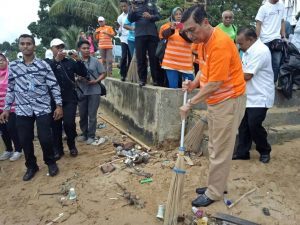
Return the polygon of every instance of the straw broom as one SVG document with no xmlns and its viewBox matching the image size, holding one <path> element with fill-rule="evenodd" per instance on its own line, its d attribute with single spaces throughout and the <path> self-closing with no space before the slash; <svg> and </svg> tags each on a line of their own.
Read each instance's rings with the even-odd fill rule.
<svg viewBox="0 0 300 225">
<path fill-rule="evenodd" d="M 137 68 L 137 62 L 136 55 L 134 52 L 127 74 L 128 74 L 128 80 L 133 83 L 137 83 L 139 80 Z"/>
<path fill-rule="evenodd" d="M 177 160 L 173 169 L 174 173 L 173 173 L 169 190 L 165 213 L 164 218 L 164 225 L 177 225 L 178 216 L 182 211 L 182 197 L 184 185 L 184 174 L 186 173 L 185 169 L 184 150 L 185 152 L 184 143 L 184 136 L 185 124 L 185 120 L 182 120 L 181 129 L 181 136 L 180 143 L 179 152 Z M 186 93 L 185 91 L 184 96 L 183 104 L 186 104 L 187 98 L 187 91 Z"/>
<path fill-rule="evenodd" d="M 207 120 L 204 116 L 204 118 L 200 118 L 193 127 L 187 134 L 185 137 L 185 145 L 187 150 L 193 152 L 200 152 L 201 150 L 201 145 L 203 137 L 203 134 L 207 127 Z"/>
</svg>

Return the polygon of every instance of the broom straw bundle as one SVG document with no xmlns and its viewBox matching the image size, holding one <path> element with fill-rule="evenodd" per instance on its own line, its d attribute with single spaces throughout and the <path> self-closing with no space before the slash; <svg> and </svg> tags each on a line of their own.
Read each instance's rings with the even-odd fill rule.
<svg viewBox="0 0 300 225">
<path fill-rule="evenodd" d="M 204 118 L 200 118 L 193 127 L 187 134 L 185 137 L 185 145 L 187 150 L 191 152 L 202 152 L 201 148 L 201 144 L 203 139 L 203 134 L 204 132 L 207 128 L 207 120 L 204 116 Z"/>
<path fill-rule="evenodd" d="M 165 213 L 164 218 L 164 225 L 177 225 L 178 216 L 182 211 L 182 199 L 184 184 L 185 165 L 184 156 L 184 150 L 185 152 L 184 143 L 184 136 L 185 124 L 185 120 L 182 120 L 181 129 L 181 134 L 179 152 L 177 160 L 173 169 L 174 173 L 173 173 L 169 190 Z M 185 91 L 184 96 L 183 104 L 186 104 L 187 98 L 187 91 L 186 93 Z"/>
</svg>

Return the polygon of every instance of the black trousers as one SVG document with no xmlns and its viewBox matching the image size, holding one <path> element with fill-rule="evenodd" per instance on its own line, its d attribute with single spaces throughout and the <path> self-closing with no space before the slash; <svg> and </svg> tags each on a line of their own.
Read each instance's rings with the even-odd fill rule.
<svg viewBox="0 0 300 225">
<path fill-rule="evenodd" d="M 53 141 L 52 134 L 51 125 L 52 119 L 51 114 L 47 114 L 36 117 L 36 116 L 29 117 L 27 116 L 16 116 L 16 124 L 20 142 L 21 146 L 23 149 L 26 161 L 25 164 L 27 168 L 33 168 L 37 167 L 36 158 L 34 154 L 34 147 L 33 143 L 34 135 L 34 123 L 36 120 L 38 138 L 43 152 L 43 157 L 45 164 L 50 165 L 55 164 L 53 148 L 52 139 Z"/>
<path fill-rule="evenodd" d="M 120 66 L 120 75 L 125 78 L 126 78 L 128 69 L 130 65 L 131 59 L 131 55 L 129 49 L 128 44 L 122 42 L 121 44 L 122 54 Z"/>
<path fill-rule="evenodd" d="M 15 151 L 20 152 L 22 148 L 21 148 L 17 130 L 16 127 L 16 114 L 14 113 L 10 113 L 8 122 L 4 124 L 0 124 L 0 129 L 2 133 L 2 138 L 6 148 L 6 151 L 12 152 L 13 150 L 12 142 L 13 142 L 15 150 Z"/>
<path fill-rule="evenodd" d="M 239 127 L 238 144 L 235 154 L 240 157 L 249 156 L 249 152 L 251 148 L 252 142 L 253 140 L 256 145 L 256 149 L 261 155 L 265 155 L 271 153 L 271 147 L 267 140 L 267 133 L 265 129 L 262 124 L 265 119 L 268 108 L 246 108 L 245 114 Z"/>
<path fill-rule="evenodd" d="M 69 149 L 73 149 L 75 146 L 75 139 L 77 135 L 76 129 L 75 116 L 76 118 L 77 103 L 73 102 L 63 102 L 63 118 L 59 120 L 55 121 L 52 119 L 53 142 L 53 144 L 54 152 L 63 153 L 63 149 L 62 132 L 62 126 L 64 126 L 64 128 L 67 138 L 67 144 L 69 148 Z"/>
<path fill-rule="evenodd" d="M 149 59 L 151 74 L 153 82 L 157 83 L 157 74 L 159 62 L 155 54 L 158 42 L 158 37 L 149 35 L 145 35 L 147 36 L 140 36 L 135 38 L 135 47 L 137 62 L 138 69 L 138 73 L 140 81 L 146 83 L 147 79 L 147 52 L 148 54 Z"/>
</svg>

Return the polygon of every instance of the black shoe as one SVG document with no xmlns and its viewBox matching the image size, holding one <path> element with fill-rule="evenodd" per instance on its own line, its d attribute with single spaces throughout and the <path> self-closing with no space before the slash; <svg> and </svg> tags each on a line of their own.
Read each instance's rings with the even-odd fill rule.
<svg viewBox="0 0 300 225">
<path fill-rule="evenodd" d="M 192 202 L 192 206 L 199 207 L 204 207 L 208 206 L 214 202 L 215 201 L 209 198 L 204 194 L 199 196 L 194 200 Z"/>
<path fill-rule="evenodd" d="M 39 169 L 39 167 L 35 167 L 33 168 L 28 168 L 26 172 L 23 177 L 23 181 L 28 181 L 32 179 L 35 175 L 35 174 Z"/>
<path fill-rule="evenodd" d="M 204 194 L 207 189 L 207 187 L 199 187 L 201 188 L 196 188 L 196 193 L 200 195 Z M 224 191 L 224 194 L 228 194 L 228 192 L 226 191 Z"/>
<path fill-rule="evenodd" d="M 75 147 L 71 149 L 70 150 L 70 156 L 75 157 L 78 155 L 78 151 L 76 147 Z"/>
<path fill-rule="evenodd" d="M 270 159 L 271 159 L 270 154 L 265 154 L 267 155 L 261 155 L 259 161 L 261 161 L 263 163 L 269 163 Z"/>
<path fill-rule="evenodd" d="M 156 82 L 153 82 L 152 85 L 154 86 L 158 86 L 160 85 Z"/>
<path fill-rule="evenodd" d="M 232 160 L 250 160 L 250 155 L 241 156 L 237 155 L 233 155 Z"/>
<path fill-rule="evenodd" d="M 121 75 L 121 80 L 123 83 L 126 79 L 126 77 L 122 76 Z"/>
<path fill-rule="evenodd" d="M 56 163 L 54 164 L 48 165 L 48 169 L 49 175 L 53 177 L 54 176 L 58 174 L 59 170 L 59 169 Z"/>
<path fill-rule="evenodd" d="M 140 80 L 139 85 L 141 87 L 142 87 L 146 85 L 145 82 L 141 82 Z"/>
</svg>

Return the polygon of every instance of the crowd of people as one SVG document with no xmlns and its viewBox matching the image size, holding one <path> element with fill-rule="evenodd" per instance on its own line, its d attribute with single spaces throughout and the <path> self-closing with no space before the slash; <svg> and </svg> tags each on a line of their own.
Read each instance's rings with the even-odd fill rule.
<svg viewBox="0 0 300 225">
<path fill-rule="evenodd" d="M 142 0 L 136 0 L 133 5 L 124 0 L 120 0 L 121 14 L 117 20 L 119 27 L 117 32 L 107 24 L 104 17 L 98 17 L 99 26 L 94 33 L 81 33 L 78 38 L 77 51 L 71 53 L 64 50 L 66 46 L 62 40 L 56 38 L 51 41 L 49 54 L 44 61 L 35 57 L 35 41 L 32 35 L 23 34 L 19 38 L 19 47 L 23 57 L 9 63 L 4 54 L 0 54 L 0 93 L 1 123 L 0 128 L 6 149 L 0 157 L 0 160 L 18 160 L 24 151 L 26 170 L 23 181 L 31 180 L 39 169 L 34 152 L 34 122 L 36 122 L 38 138 L 43 152 L 43 158 L 48 167 L 50 176 L 55 176 L 59 171 L 56 161 L 65 154 L 62 135 L 64 129 L 67 139 L 67 145 L 71 156 L 76 157 L 78 153 L 75 140 L 89 144 L 97 144 L 96 136 L 97 114 L 102 92 L 101 81 L 112 74 L 112 38 L 118 33 L 121 41 L 122 55 L 120 66 L 121 81 L 125 81 L 132 56 L 136 55 L 140 88 L 147 84 L 148 64 L 150 68 L 153 85 L 162 85 L 162 68 L 165 72 L 169 89 L 182 87 L 185 92 L 200 87 L 199 92 L 180 108 L 181 118 L 185 118 L 192 107 L 201 102 L 206 102 L 208 110 L 209 144 L 209 167 L 208 186 L 195 190 L 199 195 L 192 203 L 195 207 L 206 206 L 220 199 L 227 190 L 227 180 L 229 175 L 231 160 L 249 160 L 252 141 L 254 141 L 262 163 L 268 163 L 271 158 L 271 147 L 267 139 L 267 133 L 262 124 L 269 108 L 274 105 L 275 87 L 280 67 L 283 42 L 287 42 L 284 17 L 284 5 L 277 0 L 270 0 L 260 7 L 256 17 L 256 28 L 247 27 L 239 29 L 234 23 L 234 13 L 228 9 L 222 13 L 222 22 L 215 27 L 211 25 L 203 6 L 197 5 L 185 10 L 179 7 L 173 8 L 168 22 L 157 29 L 155 22 L 161 19 L 155 4 Z M 165 50 L 161 62 L 156 55 L 156 50 L 160 40 L 165 40 Z M 299 20 L 291 40 L 299 50 Z M 77 135 L 75 119 L 77 107 L 79 111 L 81 135 Z M 236 133 L 239 133 L 237 149 L 234 153 Z M 96 50 L 100 51 L 101 61 L 94 57 Z M 98 41 L 98 46 L 94 46 L 94 40 Z"/>
</svg>

